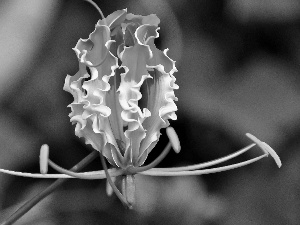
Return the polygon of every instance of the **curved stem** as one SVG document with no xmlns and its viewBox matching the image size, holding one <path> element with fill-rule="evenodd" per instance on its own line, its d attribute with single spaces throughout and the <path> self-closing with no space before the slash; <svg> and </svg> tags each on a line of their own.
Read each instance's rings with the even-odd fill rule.
<svg viewBox="0 0 300 225">
<path fill-rule="evenodd" d="M 20 218 L 25 214 L 39 202 L 50 194 L 60 186 L 67 180 L 65 179 L 59 179 L 56 181 L 44 190 L 38 194 L 28 201 L 23 205 L 7 219 L 0 225 L 10 225 L 17 221 Z M 83 159 L 77 164 L 70 169 L 73 171 L 78 171 L 85 167 L 87 165 L 97 157 L 98 153 L 97 151 L 94 151 L 91 153 Z"/>
<path fill-rule="evenodd" d="M 201 170 L 187 171 L 172 172 L 160 171 L 156 171 L 150 170 L 139 173 L 140 174 L 144 175 L 157 176 L 181 176 L 200 175 L 214 173 L 225 171 L 237 168 L 250 164 L 259 160 L 263 158 L 268 156 L 268 154 L 264 154 L 264 155 L 259 156 L 250 160 L 245 161 L 241 163 L 232 164 L 232 165 L 215 168 Z"/>
<path fill-rule="evenodd" d="M 193 170 L 197 170 L 215 165 L 227 161 L 240 155 L 244 153 L 256 145 L 257 144 L 251 144 L 236 152 L 224 157 L 218 159 L 203 163 L 193 165 L 189 166 L 176 167 L 172 168 L 153 168 L 152 171 L 160 171 L 171 172 L 184 171 Z"/>
<path fill-rule="evenodd" d="M 126 200 L 115 185 L 111 178 L 109 173 L 108 172 L 107 164 L 106 163 L 103 155 L 100 152 L 100 156 L 101 162 L 105 172 L 107 180 L 111 186 L 113 190 L 122 203 L 126 206 L 128 206 L 128 204 Z"/>
<path fill-rule="evenodd" d="M 171 142 L 170 141 L 162 152 L 154 161 L 149 164 L 145 166 L 139 167 L 130 167 L 126 172 L 130 174 L 134 174 L 142 172 L 150 169 L 154 167 L 160 163 L 165 157 L 169 152 L 172 146 Z"/>
<path fill-rule="evenodd" d="M 84 0 L 87 2 L 93 5 L 97 10 L 101 16 L 104 21 L 105 19 L 104 15 L 102 11 L 98 6 L 96 3 L 91 0 Z"/>
</svg>

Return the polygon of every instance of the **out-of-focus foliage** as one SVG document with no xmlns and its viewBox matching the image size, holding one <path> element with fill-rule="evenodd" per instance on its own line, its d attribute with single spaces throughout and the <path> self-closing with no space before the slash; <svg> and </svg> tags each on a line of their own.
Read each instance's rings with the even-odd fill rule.
<svg viewBox="0 0 300 225">
<path fill-rule="evenodd" d="M 181 154 L 171 153 L 160 166 L 169 166 L 206 161 L 228 154 L 245 145 L 244 133 L 250 132 L 269 143 L 281 156 L 283 166 L 279 171 L 273 161 L 267 159 L 247 167 L 219 174 L 185 178 L 152 178 L 138 177 L 138 203 L 136 211 L 126 211 L 114 196 L 106 197 L 104 181 L 81 181 L 73 180 L 34 208 L 17 224 L 131 224 L 200 224 L 299 224 L 300 196 L 299 149 L 300 125 L 300 26 L 299 3 L 295 0 L 284 1 L 276 0 L 233 0 L 229 1 L 211 0 L 189 1 L 142 0 L 118 1 L 96 1 L 106 15 L 124 7 L 134 14 L 148 15 L 154 12 L 161 20 L 160 38 L 156 44 L 161 49 L 170 47 L 169 56 L 177 62 L 178 72 L 176 76 L 180 88 L 176 94 L 178 98 L 178 121 L 171 123 L 178 133 L 182 147 Z M 77 59 L 72 49 L 79 38 L 87 38 L 100 16 L 92 6 L 83 1 L 55 1 L 25 0 L 26 4 L 21 1 L 0 1 L 0 37 L 1 53 L 0 80 L 0 138 L 1 142 L 0 157 L 0 168 L 38 172 L 38 152 L 41 144 L 48 143 L 51 150 L 50 158 L 65 167 L 70 167 L 87 154 L 89 149 L 73 133 L 73 128 L 69 122 L 67 106 L 72 98 L 62 90 L 66 73 L 73 74 L 78 70 Z M 50 181 L 17 178 L 0 174 L 0 221 L 8 216 L 18 205 L 48 185 Z M 150 155 L 149 162 L 160 152 L 166 142 L 163 137 Z M 88 169 L 100 169 L 100 162 L 96 160 Z"/>
</svg>

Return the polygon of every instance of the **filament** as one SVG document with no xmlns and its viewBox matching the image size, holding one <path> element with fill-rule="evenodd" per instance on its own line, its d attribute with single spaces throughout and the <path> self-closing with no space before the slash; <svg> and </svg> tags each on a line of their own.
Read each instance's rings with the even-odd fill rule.
<svg viewBox="0 0 300 225">
<path fill-rule="evenodd" d="M 162 152 L 154 161 L 149 164 L 145 166 L 139 167 L 131 167 L 127 169 L 126 173 L 133 174 L 142 172 L 150 169 L 154 167 L 160 163 L 165 157 L 169 152 L 171 148 L 172 145 L 170 141 Z"/>
<path fill-rule="evenodd" d="M 64 174 L 48 174 L 32 173 L 27 173 L 14 171 L 2 169 L 0 169 L 0 172 L 3 173 L 11 175 L 19 176 L 23 177 L 38 178 L 50 178 L 54 179 L 69 178 L 74 178 L 74 177 Z"/>
<path fill-rule="evenodd" d="M 204 168 L 212 166 L 227 161 L 240 155 L 244 153 L 257 144 L 251 144 L 236 152 L 224 157 L 218 159 L 203 163 L 193 165 L 189 166 L 178 167 L 170 168 L 153 168 L 152 171 L 165 171 L 172 172 L 190 170 L 195 170 Z"/>
<path fill-rule="evenodd" d="M 102 179 L 106 178 L 106 176 L 104 170 L 97 171 L 97 174 L 81 173 L 72 172 L 72 171 L 65 169 L 59 166 L 50 160 L 48 162 L 51 167 L 57 171 L 63 174 L 66 174 L 72 177 L 82 179 L 91 179 L 89 180 L 98 179 Z M 122 174 L 122 172 L 120 169 L 119 171 L 115 170 L 111 170 L 108 172 L 112 175 L 110 176 L 118 176 Z"/>
<path fill-rule="evenodd" d="M 146 171 L 139 173 L 143 175 L 158 176 L 181 176 L 200 175 L 214 173 L 221 172 L 237 168 L 253 163 L 263 158 L 268 156 L 268 154 L 264 154 L 255 158 L 239 163 L 233 164 L 232 165 L 215 168 L 201 170 L 187 171 L 172 172 L 162 171 L 153 171 L 152 169 L 147 171 Z"/>
</svg>

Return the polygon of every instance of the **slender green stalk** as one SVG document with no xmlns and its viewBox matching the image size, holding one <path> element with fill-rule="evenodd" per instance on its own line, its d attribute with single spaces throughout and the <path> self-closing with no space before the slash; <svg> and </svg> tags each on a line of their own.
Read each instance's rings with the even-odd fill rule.
<svg viewBox="0 0 300 225">
<path fill-rule="evenodd" d="M 32 208 L 42 200 L 54 191 L 66 181 L 68 179 L 58 179 L 52 184 L 51 185 L 28 201 L 23 205 L 15 212 L 0 225 L 10 225 L 17 221 L 19 219 L 25 214 Z M 97 157 L 99 152 L 95 151 L 91 153 L 83 159 L 77 164 L 71 168 L 71 171 L 75 172 L 80 170 L 90 163 L 92 161 Z"/>
</svg>

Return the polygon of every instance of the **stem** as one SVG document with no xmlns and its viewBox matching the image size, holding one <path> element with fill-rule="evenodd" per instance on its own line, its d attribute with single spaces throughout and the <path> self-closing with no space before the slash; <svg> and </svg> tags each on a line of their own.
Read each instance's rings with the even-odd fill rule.
<svg viewBox="0 0 300 225">
<path fill-rule="evenodd" d="M 126 206 L 128 206 L 128 204 L 126 200 L 115 185 L 111 178 L 110 173 L 109 175 L 107 165 L 104 158 L 102 154 L 100 152 L 100 156 L 101 162 L 105 172 L 107 180 L 111 186 L 113 190 L 122 203 Z"/>
<path fill-rule="evenodd" d="M 93 5 L 97 10 L 101 16 L 104 21 L 105 19 L 105 17 L 101 9 L 100 9 L 96 3 L 91 0 L 84 0 L 87 2 Z"/>
<path fill-rule="evenodd" d="M 28 201 L 23 205 L 7 219 L 0 225 L 10 225 L 17 221 L 19 219 L 25 214 L 39 202 L 50 194 L 60 186 L 67 180 L 65 179 L 58 179 L 52 184 L 44 190 L 38 194 Z M 71 168 L 71 171 L 77 171 L 82 169 L 97 157 L 98 153 L 97 151 L 93 151 L 87 156 L 83 159 L 77 164 Z"/>
</svg>

